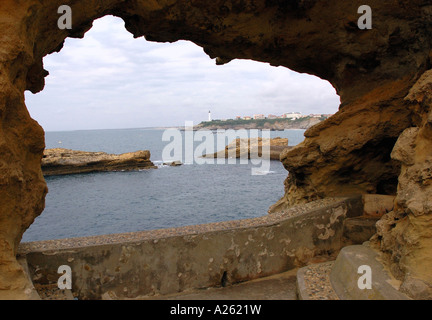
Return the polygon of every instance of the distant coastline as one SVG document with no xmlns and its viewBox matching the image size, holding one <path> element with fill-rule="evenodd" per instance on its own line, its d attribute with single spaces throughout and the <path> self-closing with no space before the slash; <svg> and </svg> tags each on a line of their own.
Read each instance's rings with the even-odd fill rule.
<svg viewBox="0 0 432 320">
<path fill-rule="evenodd" d="M 204 121 L 198 124 L 193 126 L 193 130 L 198 130 L 202 129 L 206 130 L 229 129 L 268 129 L 272 131 L 282 131 L 285 129 L 307 129 L 318 123 L 327 119 L 327 116 L 315 117 L 307 116 L 299 119 L 286 119 L 282 118 L 274 119 L 249 119 L 251 120 L 236 119 Z M 83 129 L 57 130 L 46 130 L 44 131 L 50 133 L 69 132 L 103 131 L 118 130 L 156 130 L 177 129 L 181 131 L 184 131 L 186 127 L 185 125 L 176 126 L 141 127 L 121 128 L 105 128 Z"/>
<path fill-rule="evenodd" d="M 240 129 L 263 129 L 275 131 L 287 129 L 307 129 L 327 119 L 328 118 L 324 116 L 318 117 L 314 117 L 309 116 L 296 119 L 255 119 L 245 120 L 241 119 L 215 120 L 202 122 L 192 128 L 195 130 L 204 129 L 211 130 L 226 129 L 224 130 L 231 129 L 237 130 Z"/>
</svg>

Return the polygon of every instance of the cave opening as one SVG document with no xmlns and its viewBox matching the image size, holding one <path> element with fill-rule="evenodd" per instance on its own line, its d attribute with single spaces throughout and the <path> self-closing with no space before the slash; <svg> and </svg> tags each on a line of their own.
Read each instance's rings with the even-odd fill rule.
<svg viewBox="0 0 432 320">
<path fill-rule="evenodd" d="M 214 118 L 226 119 L 257 114 L 279 114 L 300 111 L 304 114 L 330 114 L 336 112 L 340 101 L 333 87 L 327 82 L 313 76 L 295 73 L 284 67 L 273 67 L 256 61 L 236 60 L 218 67 L 196 44 L 184 41 L 163 44 L 149 42 L 142 38 L 134 40 L 124 28 L 122 20 L 109 15 L 95 21 L 92 28 L 83 39 L 68 39 L 62 52 L 45 57 L 45 67 L 49 72 L 44 91 L 35 95 L 26 94 L 26 104 L 32 117 L 40 123 L 45 130 L 46 148 L 63 148 L 86 151 L 100 151 L 117 154 L 139 150 L 150 150 L 154 162 L 160 165 L 163 145 L 161 136 L 166 128 L 183 126 L 184 121 L 193 121 L 195 125 L 205 120 L 210 109 Z M 146 230 L 255 217 L 267 214 L 267 209 L 283 195 L 283 184 L 287 173 L 280 162 L 273 161 L 269 173 L 258 177 L 250 176 L 250 165 L 202 166 L 197 165 L 172 168 L 161 165 L 156 171 L 94 173 L 46 177 L 49 189 L 45 210 L 24 234 L 23 241 L 43 240 Z M 303 141 L 304 128 L 288 133 L 291 146 Z M 273 131 L 271 137 L 284 136 L 285 131 Z"/>
</svg>

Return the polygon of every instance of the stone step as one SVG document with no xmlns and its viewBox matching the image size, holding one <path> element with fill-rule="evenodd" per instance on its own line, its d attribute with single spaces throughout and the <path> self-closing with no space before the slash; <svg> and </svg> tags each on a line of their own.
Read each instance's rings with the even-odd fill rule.
<svg viewBox="0 0 432 320">
<path fill-rule="evenodd" d="M 330 275 L 330 279 L 333 287 L 340 299 L 345 300 L 407 300 L 410 298 L 399 291 L 400 282 L 393 278 L 380 261 L 378 252 L 370 248 L 367 244 L 344 247 L 340 252 L 332 268 Z M 370 270 L 370 288 L 361 288 Z"/>
<path fill-rule="evenodd" d="M 49 284 L 47 285 L 36 285 L 36 288 L 41 299 L 44 300 L 76 300 L 72 293 L 72 291 L 68 289 L 59 289 L 56 284 Z"/>
<path fill-rule="evenodd" d="M 299 269 L 297 273 L 297 287 L 299 299 L 304 300 L 410 300 L 408 296 L 398 290 L 400 283 L 392 277 L 379 260 L 379 254 L 374 250 L 370 248 L 367 244 L 348 246 L 341 250 L 335 261 L 310 265 Z M 370 279 L 370 287 L 364 285 L 368 283 L 367 279 Z"/>
<path fill-rule="evenodd" d="M 376 224 L 379 219 L 380 218 L 363 215 L 356 217 L 348 218 L 344 220 L 343 231 L 343 240 L 347 246 L 361 244 L 369 240 L 376 232 Z"/>
</svg>

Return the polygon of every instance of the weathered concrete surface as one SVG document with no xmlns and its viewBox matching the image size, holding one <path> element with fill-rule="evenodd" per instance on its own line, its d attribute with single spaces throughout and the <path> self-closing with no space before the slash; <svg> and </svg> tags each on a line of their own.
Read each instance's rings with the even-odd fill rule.
<svg viewBox="0 0 432 320">
<path fill-rule="evenodd" d="M 341 250 L 336 260 L 320 263 L 312 264 L 298 269 L 297 274 L 297 290 L 299 300 L 407 300 L 410 298 L 400 290 L 400 282 L 391 276 L 389 271 L 383 265 L 378 253 L 367 247 L 366 245 L 348 246 Z M 358 281 L 364 275 L 364 271 L 358 272 L 358 268 L 365 265 L 371 266 L 372 289 L 358 289 Z"/>
<path fill-rule="evenodd" d="M 413 90 L 408 100 L 403 100 L 423 74 L 431 68 L 432 6 L 430 0 L 409 0 L 386 2 L 378 0 L 367 1 L 373 12 L 373 30 L 361 30 L 357 27 L 358 9 L 362 1 L 291 0 L 287 1 L 259 0 L 218 0 L 209 2 L 182 0 L 137 1 L 133 0 L 47 0 L 2 0 L 0 4 L 0 148 L 0 262 L 0 296 L 25 298 L 26 277 L 15 256 L 23 233 L 42 211 L 47 190 L 40 166 L 44 145 L 44 131 L 29 115 L 24 102 L 24 91 L 38 92 L 43 89 L 45 75 L 42 59 L 48 54 L 60 50 L 66 37 L 82 37 L 95 19 L 110 14 L 120 17 L 125 21 L 125 26 L 135 37 L 144 36 L 149 40 L 164 42 L 184 39 L 193 41 L 220 64 L 235 58 L 250 59 L 309 73 L 330 81 L 341 97 L 340 110 L 333 117 L 307 130 L 305 141 L 281 157 L 289 173 L 286 183 L 286 194 L 274 210 L 332 195 L 368 193 L 396 194 L 398 182 L 400 191 L 419 189 L 422 200 L 407 201 L 401 193 L 398 202 L 400 212 L 409 215 L 404 219 L 397 217 L 394 230 L 403 237 L 389 236 L 383 250 L 392 247 L 397 254 L 392 259 L 401 276 L 411 271 L 420 279 L 430 284 L 432 263 L 425 253 L 432 248 L 431 237 L 424 225 L 430 225 L 430 216 L 429 187 L 417 178 L 428 180 L 431 146 L 430 90 L 423 80 L 419 85 L 423 90 Z M 415 150 L 427 150 L 411 164 L 390 157 L 394 144 L 402 132 L 409 127 L 419 127 Z M 70 5 L 73 11 L 73 30 L 59 30 L 57 26 L 59 5 Z M 402 166 L 403 175 L 398 178 Z"/>
<path fill-rule="evenodd" d="M 336 293 L 341 300 L 409 300 L 408 296 L 399 291 L 400 282 L 395 279 L 379 260 L 380 256 L 378 252 L 365 245 L 356 245 L 354 246 L 348 246 L 342 249 L 331 269 L 330 278 L 331 283 Z M 359 274 L 359 267 L 366 266 L 370 267 L 371 275 L 371 288 L 360 289 L 358 285 L 359 279 L 366 273 L 363 269 Z M 364 283 L 362 278 L 361 282 Z"/>
<path fill-rule="evenodd" d="M 134 298 L 146 296 L 172 294 L 186 290 L 221 286 L 254 279 L 283 272 L 308 264 L 315 256 L 334 253 L 341 249 L 342 245 L 343 220 L 362 213 L 358 210 L 361 197 L 351 199 L 330 199 L 317 201 L 306 206 L 293 207 L 290 211 L 280 215 L 268 215 L 259 218 L 180 228 L 156 230 L 137 233 L 26 243 L 21 244 L 20 254 L 26 257 L 35 284 L 44 285 L 57 282 L 58 277 L 57 270 L 60 265 L 69 265 L 73 273 L 73 285 L 72 290 L 79 299 L 100 299 L 106 293 L 119 298 Z"/>
<path fill-rule="evenodd" d="M 113 154 L 108 154 L 104 152 L 90 152 L 58 148 L 53 149 L 48 149 L 44 151 L 44 155 L 42 161 L 42 168 L 44 176 L 95 172 L 114 171 L 128 171 L 153 168 L 157 168 L 150 160 L 150 151 L 146 150 L 127 153 L 117 155 Z"/>
<path fill-rule="evenodd" d="M 145 300 L 151 300 L 155 299 L 160 300 L 250 300 L 297 300 L 296 283 L 296 276 L 297 268 L 283 273 L 253 280 L 224 287 L 210 288 L 203 290 L 191 290 L 177 294 L 158 296 L 143 298 Z M 118 298 L 107 293 L 101 298 L 109 300 L 115 300 Z"/>
</svg>

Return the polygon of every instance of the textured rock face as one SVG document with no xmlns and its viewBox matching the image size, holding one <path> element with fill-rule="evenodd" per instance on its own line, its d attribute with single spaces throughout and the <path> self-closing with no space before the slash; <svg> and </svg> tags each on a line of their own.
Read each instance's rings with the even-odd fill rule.
<svg viewBox="0 0 432 320">
<path fill-rule="evenodd" d="M 374 93 L 367 94 L 372 97 L 360 97 L 360 100 L 344 107 L 334 116 L 327 121 L 312 128 L 305 132 L 306 140 L 292 150 L 287 150 L 280 156 L 285 167 L 290 173 L 285 184 L 286 192 L 281 202 L 288 206 L 297 203 L 305 202 L 331 195 L 346 195 L 362 193 L 396 194 L 397 178 L 400 171 L 400 163 L 390 158 L 390 154 L 399 134 L 412 123 L 412 111 L 402 100 L 398 100 L 392 95 L 399 95 L 403 98 L 403 94 L 391 86 L 380 88 L 386 95 L 379 96 L 377 100 L 368 100 L 374 97 Z"/>
<path fill-rule="evenodd" d="M 293 148 L 288 146 L 288 139 L 279 137 L 275 138 L 263 138 L 259 137 L 258 139 L 250 138 L 237 138 L 226 146 L 224 150 L 219 151 L 213 154 L 207 154 L 202 157 L 215 158 L 238 158 L 242 159 L 261 158 L 269 160 L 280 160 L 281 153 L 286 149 Z"/>
<path fill-rule="evenodd" d="M 388 248 L 396 245 L 401 256 L 392 258 L 403 274 L 414 269 L 417 278 L 428 283 L 427 266 L 431 270 L 430 261 L 423 254 L 431 245 L 426 226 L 430 220 L 427 185 L 420 180 L 428 176 L 430 141 L 430 87 L 422 95 L 412 93 L 412 99 L 404 100 L 421 75 L 431 67 L 431 4 L 429 0 L 367 1 L 373 12 L 373 30 L 359 30 L 357 25 L 359 1 L 289 0 L 217 0 L 213 1 L 167 0 L 144 1 L 140 0 L 55 0 L 42 2 L 38 0 L 2 0 L 0 4 L 0 129 L 0 297 L 26 298 L 27 279 L 15 258 L 17 246 L 24 231 L 43 210 L 46 187 L 40 165 L 44 147 L 43 129 L 30 118 L 24 103 L 24 91 L 38 92 L 43 89 L 46 72 L 43 68 L 42 58 L 49 53 L 60 50 L 66 37 L 82 37 L 95 19 L 110 14 L 123 18 L 127 30 L 137 37 L 145 35 L 148 40 L 164 42 L 184 39 L 193 41 L 220 64 L 235 58 L 252 59 L 316 75 L 331 82 L 341 97 L 340 111 L 328 120 L 308 130 L 304 142 L 284 155 L 282 159 L 290 173 L 286 182 L 286 194 L 280 203 L 281 207 L 331 195 L 363 192 L 395 194 L 399 175 L 398 209 L 393 212 L 403 212 L 403 218 L 396 220 L 393 232 L 406 228 L 411 232 L 383 236 L 382 241 L 389 239 Z M 410 127 L 418 127 L 413 165 L 389 157 L 398 136 Z M 70 5 L 73 11 L 73 30 L 59 30 L 57 26 L 59 5 Z M 419 192 L 418 201 L 410 201 L 400 194 L 404 190 Z M 420 286 L 411 280 L 406 287 L 411 288 Z"/>
<path fill-rule="evenodd" d="M 373 240 L 374 244 L 389 256 L 390 267 L 394 274 L 404 281 L 402 288 L 406 293 L 417 299 L 432 298 L 432 274 L 431 270 L 432 262 L 432 131 L 432 69 L 423 74 L 419 80 L 412 88 L 406 98 L 418 116 L 416 126 L 405 129 L 399 138 L 391 154 L 392 158 L 400 162 L 402 166 L 399 178 L 398 191 L 394 210 L 382 218 L 377 225 L 378 231 Z"/>
<path fill-rule="evenodd" d="M 65 149 L 61 148 L 57 148 L 53 149 L 48 149 L 44 151 L 44 155 L 42 161 L 42 169 L 45 176 L 52 175 L 58 175 L 93 172 L 112 171 L 129 171 L 150 168 L 156 168 L 150 160 L 150 152 L 147 150 L 121 154 L 120 155 L 108 154 L 104 152 L 89 152 Z"/>
</svg>

